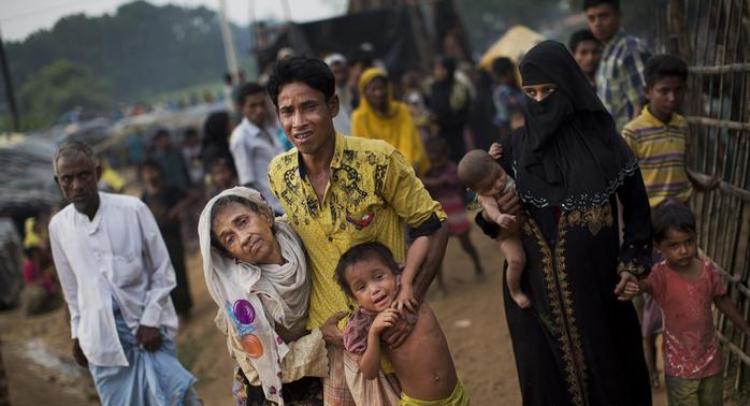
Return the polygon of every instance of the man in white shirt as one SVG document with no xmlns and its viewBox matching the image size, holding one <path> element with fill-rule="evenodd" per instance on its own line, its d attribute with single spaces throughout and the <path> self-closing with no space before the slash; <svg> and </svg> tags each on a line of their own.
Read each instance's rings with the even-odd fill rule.
<svg viewBox="0 0 750 406">
<path fill-rule="evenodd" d="M 237 108 L 243 115 L 242 121 L 233 131 L 230 138 L 230 150 L 234 159 L 240 185 L 253 188 L 259 191 L 278 215 L 283 213 L 281 205 L 270 190 L 268 179 L 268 165 L 273 158 L 284 151 L 278 139 L 280 128 L 274 124 L 268 110 L 265 89 L 255 82 L 248 82 L 240 88 L 237 97 Z"/>
<path fill-rule="evenodd" d="M 88 366 L 103 405 L 137 405 L 174 404 L 178 401 L 189 405 L 201 404 L 192 388 L 195 379 L 177 360 L 173 338 L 179 324 L 169 294 L 175 286 L 175 275 L 165 246 L 153 216 L 147 207 L 136 197 L 97 192 L 97 183 L 101 175 L 101 167 L 92 150 L 83 142 L 69 141 L 59 147 L 54 158 L 55 179 L 69 204 L 53 217 L 48 228 L 54 261 L 70 313 L 74 358 L 82 366 Z"/>
</svg>

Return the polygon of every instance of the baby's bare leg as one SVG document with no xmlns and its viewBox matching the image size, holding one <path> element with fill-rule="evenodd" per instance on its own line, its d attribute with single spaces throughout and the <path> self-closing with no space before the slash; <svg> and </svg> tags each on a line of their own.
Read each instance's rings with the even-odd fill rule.
<svg viewBox="0 0 750 406">
<path fill-rule="evenodd" d="M 519 238 L 509 237 L 499 241 L 500 249 L 508 263 L 508 267 L 506 273 L 506 281 L 511 297 L 520 308 L 524 309 L 531 306 L 531 300 L 521 291 L 521 278 L 526 262 L 526 258 L 522 243 Z"/>
</svg>

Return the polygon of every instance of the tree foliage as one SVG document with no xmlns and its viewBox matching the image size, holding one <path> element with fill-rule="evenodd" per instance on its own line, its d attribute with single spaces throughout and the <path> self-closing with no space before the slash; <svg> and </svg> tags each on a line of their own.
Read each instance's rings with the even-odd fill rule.
<svg viewBox="0 0 750 406">
<path fill-rule="evenodd" d="M 84 67 L 65 60 L 58 60 L 41 69 L 27 80 L 21 89 L 19 94 L 22 109 L 25 113 L 25 121 L 40 125 L 50 124 L 63 113 L 78 108 L 90 112 L 105 112 L 109 109 L 111 102 L 109 91 L 109 86 L 105 80 L 96 77 Z"/>
<path fill-rule="evenodd" d="M 218 81 L 227 68 L 216 13 L 204 7 L 186 8 L 172 5 L 156 6 L 144 1 L 136 1 L 119 7 L 114 14 L 95 17 L 88 17 L 82 14 L 68 16 L 61 19 L 51 29 L 34 33 L 22 42 L 9 42 L 6 48 L 13 78 L 17 88 L 24 85 L 36 72 L 58 60 L 64 59 L 89 70 L 92 74 L 105 80 L 110 84 L 112 99 L 118 102 L 133 102 L 167 91 L 171 91 L 198 84 Z M 242 55 L 247 53 L 249 40 L 246 30 L 240 30 L 234 27 L 234 36 L 238 53 Z"/>
</svg>

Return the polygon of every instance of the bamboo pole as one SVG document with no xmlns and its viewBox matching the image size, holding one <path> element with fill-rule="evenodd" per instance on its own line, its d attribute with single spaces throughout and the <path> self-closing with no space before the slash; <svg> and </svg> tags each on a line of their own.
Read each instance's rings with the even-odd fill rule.
<svg viewBox="0 0 750 406">
<path fill-rule="evenodd" d="M 688 123 L 697 124 L 710 127 L 736 130 L 745 131 L 750 131 L 750 123 L 741 122 L 729 120 L 717 119 L 705 117 L 693 116 L 686 116 Z"/>
<path fill-rule="evenodd" d="M 703 74 L 707 75 L 716 74 L 735 73 L 736 72 L 741 73 L 746 72 L 750 72 L 750 63 L 730 63 L 730 64 L 710 66 L 693 66 L 689 67 L 689 72 L 692 74 Z"/>
</svg>

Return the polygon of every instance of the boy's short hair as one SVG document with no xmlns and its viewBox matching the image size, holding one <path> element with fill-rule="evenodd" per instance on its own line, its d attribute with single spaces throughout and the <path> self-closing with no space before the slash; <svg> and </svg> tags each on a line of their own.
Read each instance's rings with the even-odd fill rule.
<svg viewBox="0 0 750 406">
<path fill-rule="evenodd" d="M 266 90 L 262 86 L 257 83 L 253 82 L 247 82 L 240 87 L 237 93 L 236 99 L 235 101 L 239 106 L 243 106 L 247 97 L 258 93 L 262 93 Z"/>
<path fill-rule="evenodd" d="M 492 173 L 492 169 L 498 164 L 489 154 L 488 152 L 480 149 L 474 149 L 476 150 L 469 151 L 461 160 L 458 165 L 458 178 L 464 185 L 473 190 L 481 181 Z"/>
<path fill-rule="evenodd" d="M 652 219 L 653 229 L 654 241 L 658 243 L 662 242 L 666 237 L 668 231 L 672 229 L 687 233 L 696 234 L 696 228 L 695 217 L 689 208 L 685 204 L 674 202 L 669 202 L 659 206 L 654 210 Z"/>
<path fill-rule="evenodd" d="M 335 271 L 335 279 L 347 296 L 354 297 L 346 278 L 346 272 L 349 267 L 359 262 L 375 258 L 379 260 L 391 270 L 395 273 L 399 273 L 399 267 L 392 253 L 388 247 L 376 241 L 356 245 L 348 249 L 340 258 Z"/>
<path fill-rule="evenodd" d="M 686 82 L 688 77 L 688 68 L 686 63 L 680 58 L 674 55 L 668 54 L 662 54 L 651 57 L 646 63 L 644 70 L 644 72 L 646 87 L 652 87 L 659 81 L 667 77 L 678 77 L 684 82 Z"/>
<path fill-rule="evenodd" d="M 588 41 L 592 41 L 597 43 L 601 43 L 593 34 L 589 29 L 582 29 L 573 33 L 570 38 L 568 46 L 571 53 L 575 53 L 577 48 L 580 43 Z"/>
<path fill-rule="evenodd" d="M 273 67 L 267 86 L 267 90 L 275 106 L 278 108 L 278 96 L 283 86 L 295 82 L 301 82 L 314 89 L 322 92 L 326 101 L 329 101 L 335 92 L 335 79 L 333 74 L 329 67 L 321 60 L 314 58 L 300 56 L 296 56 L 278 61 Z"/>
<path fill-rule="evenodd" d="M 610 5 L 615 11 L 620 12 L 620 4 L 619 0 L 583 0 L 583 10 L 585 11 L 592 7 L 596 7 L 602 5 Z"/>
</svg>

